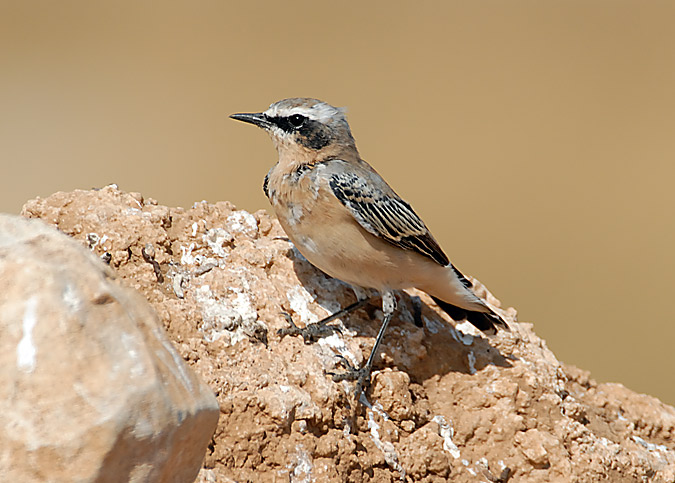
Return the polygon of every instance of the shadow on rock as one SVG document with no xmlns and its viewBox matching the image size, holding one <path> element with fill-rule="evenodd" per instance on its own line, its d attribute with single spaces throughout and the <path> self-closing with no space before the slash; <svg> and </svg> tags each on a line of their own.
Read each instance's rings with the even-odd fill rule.
<svg viewBox="0 0 675 483">
<path fill-rule="evenodd" d="M 465 321 L 456 321 L 454 326 L 444 318 L 429 296 L 419 290 L 397 291 L 397 310 L 385 335 L 381 348 L 381 356 L 374 366 L 376 370 L 390 365 L 409 374 L 412 382 L 421 383 L 434 376 L 442 376 L 450 372 L 474 374 L 489 365 L 507 368 L 513 366 L 506 357 L 490 343 L 490 339 Z M 357 300 L 349 285 L 330 277 L 311 265 L 295 248 L 290 248 L 287 254 L 292 260 L 294 269 L 298 278 L 308 292 L 316 297 L 316 302 L 331 314 Z M 381 298 L 376 294 L 367 305 L 340 320 L 345 328 L 356 333 L 357 337 L 370 338 L 361 356 L 364 361 L 382 323 Z"/>
</svg>

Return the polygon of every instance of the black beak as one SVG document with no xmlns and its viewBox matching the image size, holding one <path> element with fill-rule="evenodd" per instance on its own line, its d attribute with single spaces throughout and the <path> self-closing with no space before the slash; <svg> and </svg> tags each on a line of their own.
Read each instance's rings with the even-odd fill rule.
<svg viewBox="0 0 675 483">
<path fill-rule="evenodd" d="M 263 113 L 239 113 L 228 116 L 231 118 L 240 121 L 253 124 L 264 129 L 270 128 L 272 124 Z"/>
</svg>

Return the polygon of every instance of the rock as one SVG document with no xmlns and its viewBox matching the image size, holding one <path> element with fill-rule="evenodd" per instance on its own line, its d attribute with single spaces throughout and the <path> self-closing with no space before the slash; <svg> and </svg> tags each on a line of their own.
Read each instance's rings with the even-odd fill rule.
<svg viewBox="0 0 675 483">
<path fill-rule="evenodd" d="M 531 429 L 524 432 L 520 432 L 516 433 L 515 441 L 521 449 L 528 462 L 535 468 L 547 468 L 550 466 L 549 455 L 556 447 L 558 442 L 550 434 L 542 432 L 537 429 Z"/>
<path fill-rule="evenodd" d="M 250 215 L 228 203 L 197 203 L 189 209 L 169 208 L 112 186 L 95 191 L 60 193 L 25 204 L 23 215 L 42 218 L 90 248 L 94 254 L 108 258 L 116 273 L 150 300 L 183 358 L 216 392 L 221 408 L 221 418 L 198 481 L 412 481 L 435 482 L 513 481 L 544 482 L 646 481 L 667 482 L 675 481 L 675 410 L 650 397 L 633 393 L 619 384 L 598 384 L 584 371 L 560 362 L 535 333 L 531 324 L 515 322 L 515 309 L 501 310 L 513 329 L 487 339 L 465 323 L 454 323 L 424 294 L 413 290 L 399 294 L 399 309 L 386 335 L 367 398 L 355 405 L 352 382 L 334 383 L 326 372 L 339 371 L 337 354 L 358 365 L 370 351 L 382 316 L 378 301 L 335 323 L 341 330 L 308 346 L 299 337 L 278 337 L 277 330 L 288 326 L 282 311 L 290 313 L 298 325 L 313 322 L 355 300 L 348 287 L 313 268 L 292 246 L 277 223 L 262 211 Z M 481 294 L 498 308 L 501 303 L 475 280 Z M 144 247 L 153 246 L 155 265 L 142 255 Z M 414 314 L 421 308 L 422 328 L 414 325 Z"/>
<path fill-rule="evenodd" d="M 123 286 L 114 272 L 82 246 L 41 221 L 0 214 L 0 366 L 0 480 L 16 482 L 128 481 L 145 482 L 190 482 L 196 477 L 219 414 L 217 402 L 210 388 L 201 382 L 172 346 L 151 307 L 137 292 Z"/>
</svg>

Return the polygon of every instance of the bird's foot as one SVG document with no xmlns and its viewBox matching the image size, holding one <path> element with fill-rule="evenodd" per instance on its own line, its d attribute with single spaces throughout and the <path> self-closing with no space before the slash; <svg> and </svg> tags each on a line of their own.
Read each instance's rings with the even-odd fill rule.
<svg viewBox="0 0 675 483">
<path fill-rule="evenodd" d="M 357 401 L 360 396 L 362 391 L 366 390 L 370 385 L 370 378 L 372 370 L 372 366 L 366 362 L 363 367 L 359 368 L 354 367 L 345 357 L 338 355 L 341 364 L 345 366 L 346 370 L 345 372 L 339 373 L 326 372 L 326 374 L 332 376 L 333 382 L 350 381 L 356 381 L 355 390 L 355 394 Z"/>
<path fill-rule="evenodd" d="M 320 338 L 329 336 L 336 332 L 341 333 L 340 328 L 334 325 L 328 325 L 328 322 L 334 320 L 323 320 L 315 323 L 309 324 L 303 328 L 297 326 L 290 315 L 283 311 L 282 314 L 286 319 L 290 326 L 278 330 L 277 334 L 282 337 L 287 335 L 292 336 L 302 336 L 305 343 L 310 344 L 319 340 Z"/>
</svg>

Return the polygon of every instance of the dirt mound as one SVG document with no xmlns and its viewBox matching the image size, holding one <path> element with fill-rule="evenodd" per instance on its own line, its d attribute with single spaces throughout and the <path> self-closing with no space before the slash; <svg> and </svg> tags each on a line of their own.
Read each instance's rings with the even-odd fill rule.
<svg viewBox="0 0 675 483">
<path fill-rule="evenodd" d="M 414 291 L 399 294 L 399 309 L 386 336 L 366 400 L 360 405 L 355 404 L 351 382 L 334 383 L 326 373 L 339 370 L 337 354 L 358 365 L 367 357 L 382 316 L 377 305 L 368 306 L 335 324 L 341 330 L 308 346 L 299 337 L 278 337 L 277 330 L 289 325 L 280 312 L 288 312 L 299 325 L 313 322 L 355 300 L 348 287 L 313 268 L 285 237 L 277 222 L 262 211 L 250 214 L 227 203 L 196 203 L 191 209 L 169 208 L 112 186 L 98 190 L 61 193 L 26 203 L 23 215 L 42 218 L 86 245 L 151 302 L 181 355 L 215 392 L 222 410 L 219 425 L 198 481 L 472 481 L 584 482 L 607 481 L 675 481 L 675 410 L 650 397 L 634 393 L 618 384 L 596 384 L 587 372 L 561 363 L 534 332 L 531 324 L 513 322 L 515 309 L 503 311 L 513 330 L 486 339 L 467 324 L 452 323 L 425 294 Z M 481 294 L 497 307 L 500 303 L 475 280 Z"/>
</svg>

